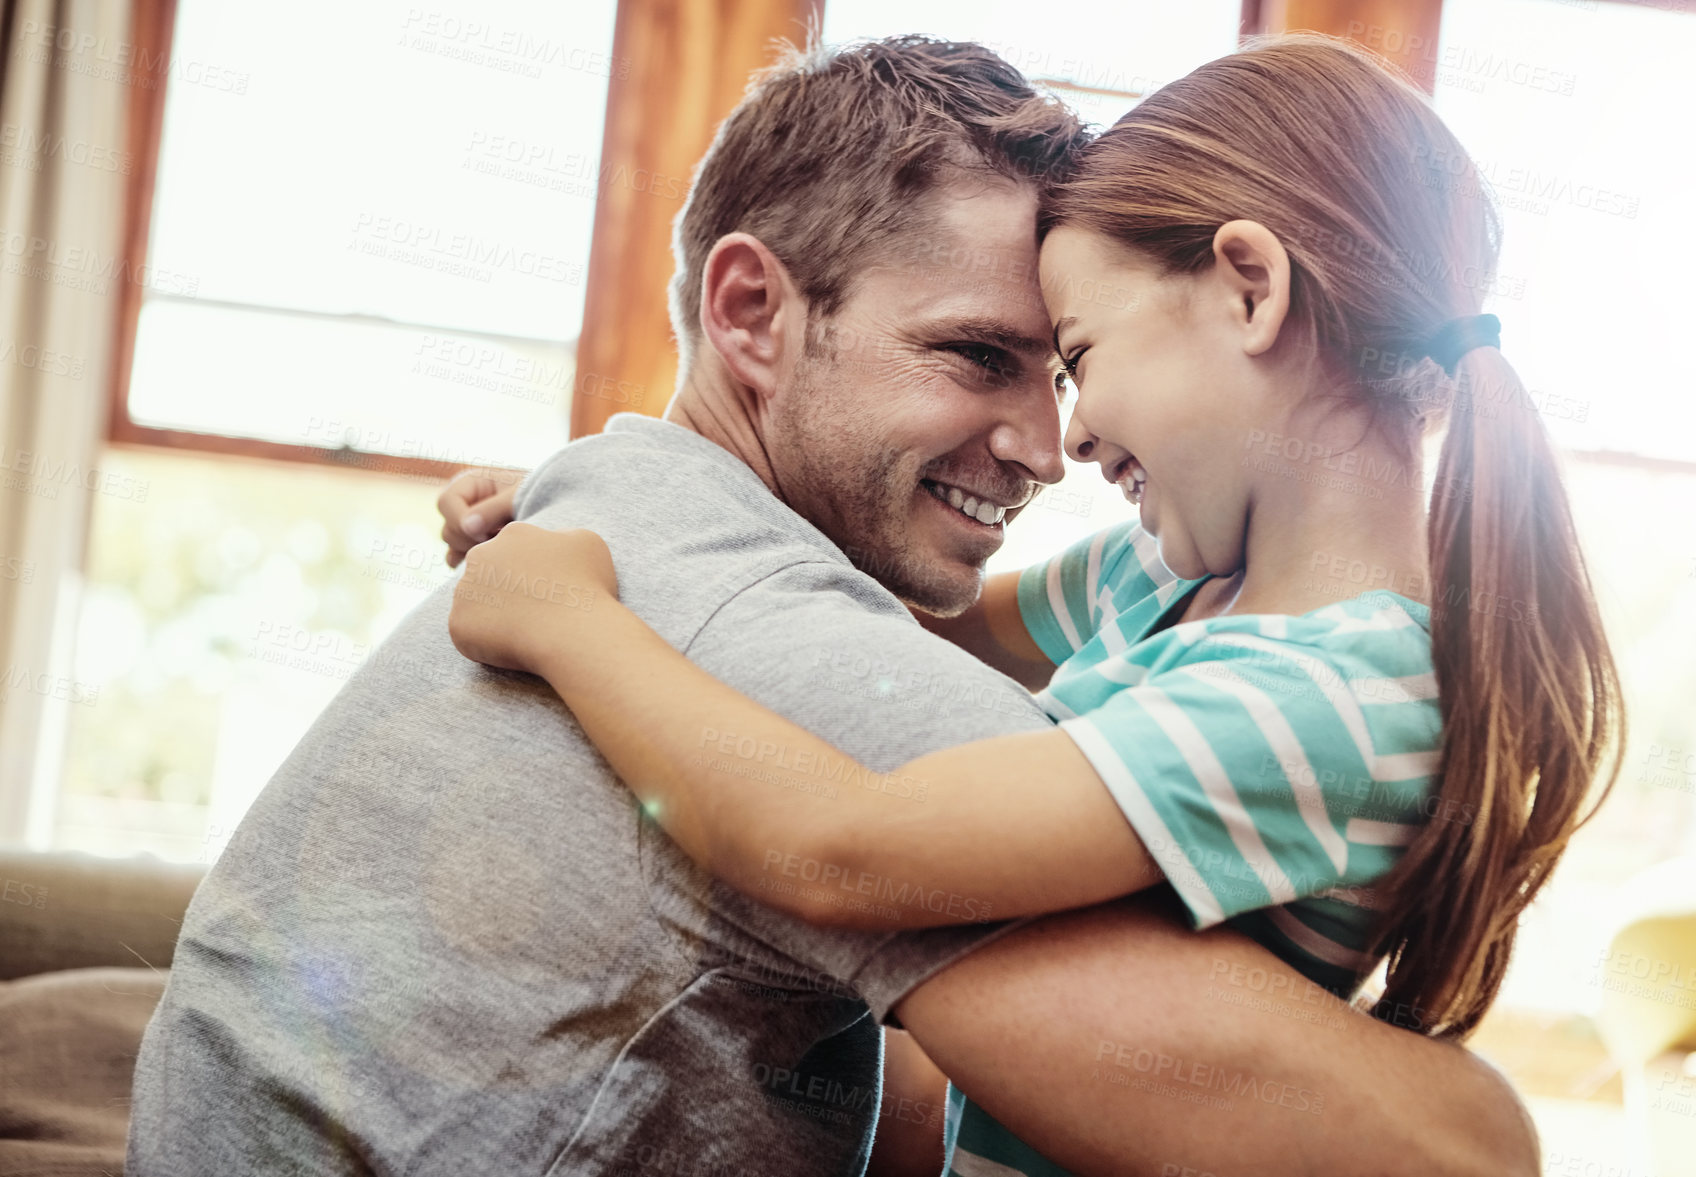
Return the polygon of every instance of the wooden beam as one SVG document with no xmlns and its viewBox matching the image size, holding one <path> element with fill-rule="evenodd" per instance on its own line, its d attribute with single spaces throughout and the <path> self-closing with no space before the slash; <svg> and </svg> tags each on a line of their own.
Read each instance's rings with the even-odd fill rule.
<svg viewBox="0 0 1696 1177">
<path fill-rule="evenodd" d="M 159 63 L 151 73 L 138 69 L 130 91 L 127 112 L 127 149 L 133 168 L 127 185 L 121 246 L 125 280 L 118 284 L 116 303 L 117 324 L 107 385 L 109 399 L 108 432 L 110 440 L 133 440 L 134 427 L 128 412 L 128 392 L 144 284 L 139 279 L 146 262 L 177 4 L 177 0 L 132 0 L 132 26 L 130 37 L 137 61 Z"/>
<path fill-rule="evenodd" d="M 673 393 L 677 358 L 667 313 L 666 290 L 673 268 L 669 238 L 696 164 L 709 146 L 716 127 L 742 97 L 751 73 L 772 61 L 772 42 L 780 37 L 801 44 L 822 13 L 822 0 L 620 0 L 613 44 L 614 77 L 609 92 L 584 317 L 571 410 L 571 436 L 597 433 L 613 413 L 631 410 L 660 416 Z"/>
<path fill-rule="evenodd" d="M 1368 46 L 1405 70 L 1428 94 L 1434 90 L 1443 0 L 1244 0 L 1241 25 L 1244 36 L 1305 30 L 1341 36 Z"/>
</svg>

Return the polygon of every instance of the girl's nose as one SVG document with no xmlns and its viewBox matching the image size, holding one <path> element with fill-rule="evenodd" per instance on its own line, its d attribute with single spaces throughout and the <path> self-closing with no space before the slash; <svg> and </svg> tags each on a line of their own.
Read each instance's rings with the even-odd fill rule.
<svg viewBox="0 0 1696 1177">
<path fill-rule="evenodd" d="M 1099 444 L 1099 439 L 1081 422 L 1081 414 L 1074 410 L 1066 431 L 1064 442 L 1066 452 L 1074 461 L 1083 462 L 1090 461 Z"/>
</svg>

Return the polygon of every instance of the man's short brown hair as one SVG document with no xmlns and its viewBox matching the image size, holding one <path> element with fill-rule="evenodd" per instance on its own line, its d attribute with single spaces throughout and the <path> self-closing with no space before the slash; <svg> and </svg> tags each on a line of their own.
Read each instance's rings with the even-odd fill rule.
<svg viewBox="0 0 1696 1177">
<path fill-rule="evenodd" d="M 725 119 L 697 170 L 686 205 L 674 225 L 673 251 L 678 265 L 670 287 L 670 311 L 685 366 L 698 334 L 702 277 L 707 256 L 720 237 L 742 231 L 757 237 L 786 265 L 808 302 L 812 319 L 835 314 L 849 294 L 853 272 L 899 233 L 924 227 L 917 199 L 955 172 L 983 170 L 1039 186 L 1065 175 L 1088 136 L 1079 120 L 1058 99 L 1036 92 L 1017 69 L 981 45 L 902 36 L 836 48 L 791 49 L 785 59 L 756 77 L 742 103 Z"/>
</svg>

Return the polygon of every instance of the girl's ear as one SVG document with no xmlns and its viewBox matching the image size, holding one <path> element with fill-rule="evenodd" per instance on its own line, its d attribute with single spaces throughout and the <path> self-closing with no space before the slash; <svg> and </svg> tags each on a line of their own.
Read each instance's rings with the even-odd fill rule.
<svg viewBox="0 0 1696 1177">
<path fill-rule="evenodd" d="M 1240 329 L 1245 355 L 1259 355 L 1272 348 L 1288 314 L 1290 295 L 1290 265 L 1287 253 L 1275 234 L 1257 221 L 1233 220 L 1218 228 L 1213 243 L 1216 276 L 1223 282 L 1231 301 L 1230 312 L 1234 324 Z"/>
</svg>

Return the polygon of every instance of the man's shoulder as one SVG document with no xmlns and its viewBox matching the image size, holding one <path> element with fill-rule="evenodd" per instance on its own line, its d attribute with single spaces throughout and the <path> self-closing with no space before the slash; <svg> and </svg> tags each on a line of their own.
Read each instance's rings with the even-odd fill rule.
<svg viewBox="0 0 1696 1177">
<path fill-rule="evenodd" d="M 537 467 L 525 481 L 517 500 L 517 518 L 545 527 L 594 529 L 609 543 L 619 575 L 621 598 L 653 626 L 666 631 L 665 617 L 700 623 L 728 599 L 786 566 L 809 562 L 839 568 L 844 575 L 857 576 L 847 559 L 821 531 L 782 502 L 744 462 L 702 436 L 665 421 L 641 420 L 571 443 Z M 666 634 L 686 641 L 694 626 Z"/>
<path fill-rule="evenodd" d="M 524 520 L 557 504 L 593 499 L 608 508 L 640 517 L 660 534 L 673 529 L 704 510 L 721 514 L 727 509 L 795 534 L 818 533 L 776 497 L 752 469 L 728 451 L 691 430 L 666 421 L 620 413 L 604 432 L 574 440 L 537 465 L 521 484 L 515 503 L 517 518 Z"/>
<path fill-rule="evenodd" d="M 952 744 L 1049 725 L 1031 695 L 1018 683 L 923 628 L 890 592 L 853 567 L 808 561 L 785 566 L 735 594 L 714 613 L 687 651 L 693 661 L 794 721 L 881 768 Z"/>
</svg>

